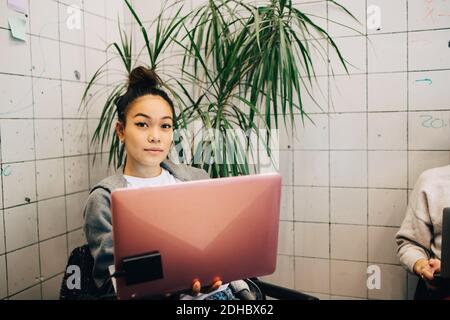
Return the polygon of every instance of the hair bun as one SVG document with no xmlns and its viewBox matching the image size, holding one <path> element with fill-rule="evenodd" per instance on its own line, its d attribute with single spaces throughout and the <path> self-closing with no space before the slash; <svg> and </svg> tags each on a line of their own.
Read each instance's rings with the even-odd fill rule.
<svg viewBox="0 0 450 320">
<path fill-rule="evenodd" d="M 129 76 L 129 80 L 128 85 L 129 88 L 146 87 L 160 87 L 162 83 L 161 79 L 159 77 L 154 70 L 141 66 L 140 66 L 133 69 Z"/>
</svg>

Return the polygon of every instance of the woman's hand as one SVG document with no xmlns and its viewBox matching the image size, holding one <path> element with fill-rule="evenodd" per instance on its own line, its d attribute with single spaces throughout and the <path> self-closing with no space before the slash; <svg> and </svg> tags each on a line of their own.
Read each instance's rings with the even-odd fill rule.
<svg viewBox="0 0 450 320">
<path fill-rule="evenodd" d="M 438 259 L 430 259 L 429 262 L 429 264 L 433 271 L 433 275 L 435 273 L 440 273 L 441 271 L 441 261 Z"/>
<path fill-rule="evenodd" d="M 202 289 L 199 279 L 194 279 L 192 283 L 192 287 L 189 293 L 189 289 L 178 292 L 184 294 L 188 294 L 194 297 L 198 295 L 200 293 L 206 293 L 211 292 L 218 289 L 222 284 L 222 280 L 218 277 L 217 277 L 213 279 L 213 283 L 211 286 L 203 287 Z M 173 297 L 173 293 L 167 293 L 167 294 L 155 296 L 151 298 L 158 299 L 169 299 Z"/>
<path fill-rule="evenodd" d="M 193 282 L 192 287 L 192 291 L 191 295 L 194 296 L 198 295 L 200 293 L 207 293 L 218 289 L 222 284 L 222 282 L 219 277 L 215 277 L 217 278 L 213 279 L 213 284 L 210 286 L 202 288 L 201 285 L 200 281 L 198 279 L 194 279 Z"/>
<path fill-rule="evenodd" d="M 440 272 L 441 264 L 440 260 L 436 259 L 429 259 L 431 260 L 423 259 L 418 259 L 414 265 L 414 272 L 419 276 L 423 278 L 424 280 L 431 281 L 434 279 L 434 274 Z"/>
</svg>

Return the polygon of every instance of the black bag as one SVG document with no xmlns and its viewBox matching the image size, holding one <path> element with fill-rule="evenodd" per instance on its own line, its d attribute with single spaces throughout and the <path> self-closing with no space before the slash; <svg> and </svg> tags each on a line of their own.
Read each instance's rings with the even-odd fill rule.
<svg viewBox="0 0 450 320">
<path fill-rule="evenodd" d="M 90 252 L 88 244 L 75 248 L 71 253 L 61 285 L 60 296 L 60 300 L 84 300 L 107 299 L 116 299 L 112 286 L 112 282 L 109 278 L 101 288 L 97 288 L 92 273 L 94 265 L 94 260 Z"/>
</svg>

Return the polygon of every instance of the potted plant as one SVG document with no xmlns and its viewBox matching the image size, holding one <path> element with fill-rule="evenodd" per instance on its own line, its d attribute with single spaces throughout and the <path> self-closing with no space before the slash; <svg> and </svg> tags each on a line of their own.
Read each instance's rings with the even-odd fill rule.
<svg viewBox="0 0 450 320">
<path fill-rule="evenodd" d="M 165 56 L 175 48 L 183 52 L 183 58 L 175 73 L 162 76 L 165 88 L 172 96 L 178 109 L 178 120 L 174 127 L 184 134 L 178 134 L 175 138 L 175 158 L 194 166 L 202 167 L 210 173 L 211 177 L 222 177 L 249 174 L 252 164 L 256 169 L 256 161 L 249 161 L 264 155 L 273 160 L 273 149 L 270 142 L 273 134 L 280 126 L 295 128 L 294 113 L 300 113 L 302 120 L 309 117 L 303 105 L 304 95 L 311 95 L 306 88 L 313 85 L 316 65 L 312 58 L 312 50 L 320 49 L 317 38 L 324 39 L 337 54 L 346 70 L 346 63 L 334 41 L 329 34 L 289 0 L 270 0 L 256 6 L 237 0 L 209 0 L 185 15 L 179 8 L 169 20 L 163 18 L 164 8 L 151 27 L 147 29 L 128 0 L 123 0 L 140 29 L 145 45 L 136 55 L 133 51 L 133 38 L 119 26 L 121 42 L 109 44 L 108 48 L 113 49 L 122 62 L 125 73 L 130 73 L 144 55 L 147 61 L 146 65 L 158 73 Z M 111 131 L 116 115 L 114 100 L 126 90 L 126 84 L 125 80 L 111 87 L 91 143 L 101 147 L 106 143 L 110 143 L 108 164 L 118 167 L 124 162 L 124 147 Z M 87 85 L 82 101 L 88 107 L 92 97 L 93 85 L 108 73 L 106 62 L 97 71 Z M 354 17 L 344 7 L 332 0 L 327 1 Z M 255 142 L 265 147 L 255 155 Z M 196 123 L 202 133 L 199 137 L 193 127 Z M 188 151 L 183 140 L 178 137 L 187 137 Z M 238 140 L 239 132 L 244 133 Z"/>
</svg>

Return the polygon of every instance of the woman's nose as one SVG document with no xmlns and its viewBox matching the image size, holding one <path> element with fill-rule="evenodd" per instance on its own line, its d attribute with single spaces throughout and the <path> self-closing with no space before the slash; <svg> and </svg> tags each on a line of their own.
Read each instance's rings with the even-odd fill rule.
<svg viewBox="0 0 450 320">
<path fill-rule="evenodd" d="M 157 129 L 152 129 L 154 130 L 150 130 L 150 132 L 148 136 L 148 141 L 151 142 L 160 142 L 160 137 L 159 133 Z"/>
</svg>

